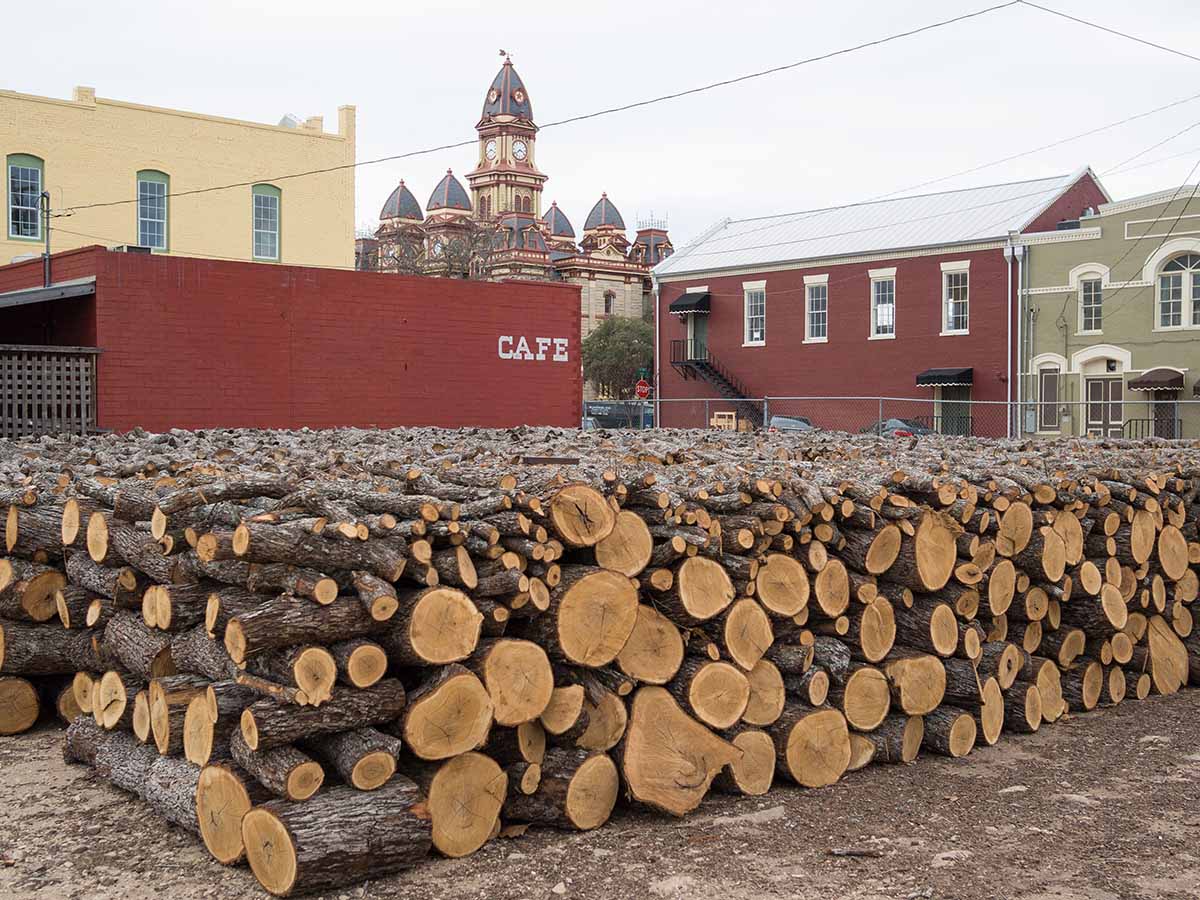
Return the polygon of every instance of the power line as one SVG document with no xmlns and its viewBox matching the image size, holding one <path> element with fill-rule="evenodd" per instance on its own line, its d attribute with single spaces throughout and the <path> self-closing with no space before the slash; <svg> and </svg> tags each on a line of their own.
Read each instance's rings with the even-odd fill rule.
<svg viewBox="0 0 1200 900">
<path fill-rule="evenodd" d="M 1200 159 L 1197 160 L 1181 185 L 1176 189 L 1171 198 L 1163 207 L 1162 211 L 1150 224 L 1142 235 L 1136 239 L 1117 262 L 1109 268 L 1109 272 L 1115 271 L 1141 242 L 1151 233 L 1153 229 L 1162 219 L 1169 208 L 1176 200 L 1200 167 Z M 1148 255 L 1148 260 L 1158 253 L 1170 238 L 1191 202 L 1195 199 L 1200 182 L 1192 187 L 1191 196 L 1182 204 L 1179 211 L 1168 230 L 1152 253 Z M 1129 304 L 1148 288 L 1153 288 L 1153 280 L 1150 284 L 1140 286 L 1119 305 L 1104 310 L 1103 315 L 1112 315 Z M 1119 285 L 1105 300 L 1111 299 L 1116 296 L 1124 289 L 1128 287 L 1128 281 Z"/>
<path fill-rule="evenodd" d="M 1030 0 L 1021 0 L 1022 5 L 1027 6 L 1064 19 L 1151 47 L 1194 61 L 1200 62 L 1200 57 L 1112 28 L 1041 5 Z"/>
<path fill-rule="evenodd" d="M 774 222 L 728 236 L 711 238 L 707 243 L 736 239 L 758 231 L 763 231 L 821 214 L 875 202 L 965 175 L 970 174 L 1106 131 L 1184 104 L 1200 100 L 1200 92 L 1168 103 L 1047 144 L 971 167 L 954 173 L 898 189 L 863 200 L 817 210 L 802 210 L 763 217 L 773 219 L 788 219 L 787 222 Z M 1110 174 L 1116 169 L 1163 144 L 1200 125 L 1196 123 L 1100 174 Z M 738 221 L 754 221 L 751 218 Z"/>
<path fill-rule="evenodd" d="M 875 47 L 985 15 L 1020 4 L 1023 0 L 1008 1 L 876 39 L 792 62 L 692 88 L 558 120 L 539 126 L 541 130 L 615 114 L 697 94 L 798 68 L 804 66 Z M 313 176 L 411 158 L 476 145 L 478 137 L 468 140 L 367 160 L 316 169 L 295 173 L 169 193 L 167 197 L 179 197 L 252 186 L 256 184 Z M 75 211 L 128 204 L 138 202 L 136 198 L 81 205 L 68 208 Z"/>
</svg>

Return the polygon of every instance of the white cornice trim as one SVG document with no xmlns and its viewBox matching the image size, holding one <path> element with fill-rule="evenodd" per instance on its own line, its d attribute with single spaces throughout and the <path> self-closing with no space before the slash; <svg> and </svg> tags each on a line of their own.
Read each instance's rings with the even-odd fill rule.
<svg viewBox="0 0 1200 900">
<path fill-rule="evenodd" d="M 1043 232 L 1035 232 L 1014 236 L 1014 243 L 1024 245 L 1032 245 L 1069 242 L 1098 239 L 1102 237 L 1102 230 L 1099 226 L 1090 228 L 1068 229 Z"/>
<path fill-rule="evenodd" d="M 1101 205 L 1097 210 L 1098 215 L 1106 216 L 1113 215 L 1163 203 L 1188 195 L 1188 200 L 1192 199 L 1189 192 L 1197 191 L 1197 186 L 1185 184 L 1177 187 Z"/>
<path fill-rule="evenodd" d="M 1066 285 L 1047 286 L 1027 289 L 1021 292 L 1025 295 L 1040 295 L 1070 293 L 1078 292 L 1078 284 L 1068 284 Z M 1151 281 L 1131 280 L 1126 282 L 1112 281 L 1103 281 L 1103 289 L 1122 290 L 1128 288 L 1142 288 L 1150 286 Z M 1091 271 L 1097 271 L 1094 267 Z"/>
</svg>

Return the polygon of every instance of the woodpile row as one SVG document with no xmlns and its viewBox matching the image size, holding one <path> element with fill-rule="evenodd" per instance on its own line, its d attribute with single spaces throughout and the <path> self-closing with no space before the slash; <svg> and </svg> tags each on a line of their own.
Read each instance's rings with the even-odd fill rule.
<svg viewBox="0 0 1200 900">
<path fill-rule="evenodd" d="M 220 864 L 248 864 L 264 889 L 282 896 L 339 887 L 413 866 L 432 852 L 456 858 L 533 825 L 585 831 L 603 825 L 619 801 L 684 816 L 711 790 L 760 795 L 782 782 L 818 789 L 870 764 L 912 763 L 921 753 L 954 757 L 1075 714 L 1200 683 L 1200 643 L 1189 607 L 1200 592 L 1200 460 L 1194 447 L 1164 442 L 983 443 L 930 437 L 901 444 L 866 436 L 794 437 L 703 432 L 633 433 L 403 431 L 139 433 L 0 446 L 0 733 L 19 733 L 50 708 L 69 724 L 63 752 L 197 836 Z"/>
</svg>

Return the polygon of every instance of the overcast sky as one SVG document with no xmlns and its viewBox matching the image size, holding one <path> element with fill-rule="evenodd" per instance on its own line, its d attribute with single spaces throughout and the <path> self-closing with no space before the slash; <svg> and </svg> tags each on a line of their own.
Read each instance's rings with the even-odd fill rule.
<svg viewBox="0 0 1200 900">
<path fill-rule="evenodd" d="M 819 54 L 989 5 L 989 0 L 675 3 L 570 4 L 561 2 L 472 3 L 456 0 L 201 2 L 109 0 L 96 4 L 43 0 L 36 6 L 40 32 L 5 42 L 3 88 L 67 98 L 74 84 L 94 85 L 99 96 L 274 123 L 284 114 L 324 115 L 327 129 L 336 128 L 338 104 L 358 106 L 358 160 L 472 138 L 487 88 L 500 65 L 499 47 L 510 51 L 541 123 L 682 89 Z M 579 232 L 590 205 L 606 190 L 632 230 L 639 216 L 666 215 L 677 247 L 721 217 L 756 216 L 868 199 L 1048 143 L 1200 92 L 1200 64 L 1026 8 L 1016 7 L 885 45 L 696 96 L 541 132 L 537 163 L 549 176 L 544 201 L 557 200 Z M 1155 163 L 1104 176 L 1105 171 L 1200 120 L 1198 99 L 1103 133 L 927 187 L 920 192 L 1039 177 L 1093 165 L 1115 198 L 1179 185 L 1200 156 L 1200 126 L 1151 150 L 1132 164 Z M 1193 0 L 1045 0 L 1045 4 L 1200 55 L 1200 4 Z M 357 169 L 357 222 L 372 224 L 396 180 L 404 178 L 423 205 L 447 166 L 464 175 L 475 163 L 468 148 Z"/>
</svg>

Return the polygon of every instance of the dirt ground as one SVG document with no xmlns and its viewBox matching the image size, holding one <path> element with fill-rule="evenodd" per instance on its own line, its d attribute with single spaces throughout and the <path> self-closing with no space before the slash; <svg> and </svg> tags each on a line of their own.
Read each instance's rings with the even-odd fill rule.
<svg viewBox="0 0 1200 900">
<path fill-rule="evenodd" d="M 978 750 L 962 761 L 927 757 L 908 767 L 871 767 L 819 792 L 780 785 L 763 799 L 712 795 L 693 816 L 679 821 L 643 812 L 620 809 L 606 827 L 584 835 L 533 830 L 520 839 L 494 841 L 468 860 L 434 860 L 409 873 L 335 892 L 327 897 L 445 900 L 528 898 L 700 898 L 704 900 L 934 898 L 1004 898 L 1008 900 L 1110 900 L 1200 898 L 1200 690 L 1067 719 L 1032 736 L 1006 735 L 997 746 Z M 43 726 L 29 735 L 0 739 L 0 898 L 108 900 L 220 900 L 264 896 L 246 868 L 225 869 L 211 860 L 197 839 L 152 817 L 145 806 L 61 760 L 58 729 Z M 870 851 L 870 857 L 842 857 L 830 850 Z"/>
</svg>

